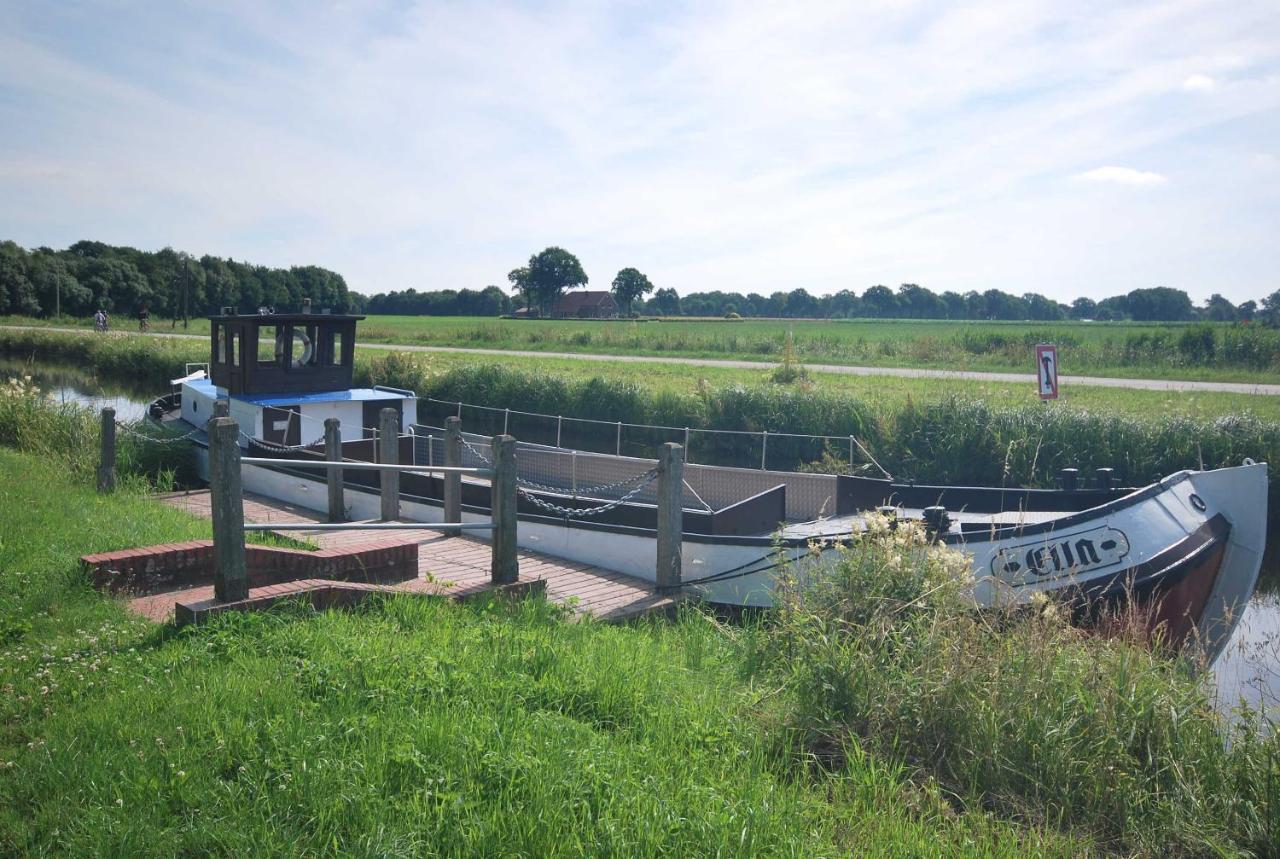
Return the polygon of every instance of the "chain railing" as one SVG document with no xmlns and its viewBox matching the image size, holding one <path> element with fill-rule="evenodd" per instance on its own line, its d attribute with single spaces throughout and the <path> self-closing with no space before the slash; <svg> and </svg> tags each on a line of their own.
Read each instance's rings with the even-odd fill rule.
<svg viewBox="0 0 1280 859">
<path fill-rule="evenodd" d="M 538 507 L 566 519 L 582 519 L 604 514 L 629 502 L 656 481 L 658 472 L 655 468 L 640 476 L 644 481 L 620 497 L 597 506 L 586 508 L 560 506 L 537 496 L 522 488 L 516 489 L 519 495 Z"/>
</svg>

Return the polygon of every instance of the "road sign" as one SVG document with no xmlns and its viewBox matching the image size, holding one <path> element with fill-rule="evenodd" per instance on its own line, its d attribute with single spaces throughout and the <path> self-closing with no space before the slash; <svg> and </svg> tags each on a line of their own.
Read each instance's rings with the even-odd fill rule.
<svg viewBox="0 0 1280 859">
<path fill-rule="evenodd" d="M 1042 399 L 1057 399 L 1059 394 L 1058 383 L 1058 361 L 1056 345 L 1050 344 L 1039 344 L 1035 348 L 1039 394 Z"/>
</svg>

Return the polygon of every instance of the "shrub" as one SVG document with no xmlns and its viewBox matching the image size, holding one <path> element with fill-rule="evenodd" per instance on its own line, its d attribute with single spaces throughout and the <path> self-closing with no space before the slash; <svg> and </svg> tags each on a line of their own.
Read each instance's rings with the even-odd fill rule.
<svg viewBox="0 0 1280 859">
<path fill-rule="evenodd" d="M 1178 341 L 1178 352 L 1188 364 L 1206 366 L 1212 364 L 1216 351 L 1215 327 L 1206 323 L 1187 327 L 1182 333 Z"/>
</svg>

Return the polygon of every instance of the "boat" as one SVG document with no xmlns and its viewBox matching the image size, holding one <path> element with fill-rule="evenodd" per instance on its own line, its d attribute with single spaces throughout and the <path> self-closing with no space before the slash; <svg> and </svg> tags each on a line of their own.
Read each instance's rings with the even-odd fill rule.
<svg viewBox="0 0 1280 859">
<path fill-rule="evenodd" d="M 973 560 L 973 594 L 980 605 L 1031 603 L 1041 593 L 1092 607 L 1137 600 L 1171 643 L 1193 641 L 1210 659 L 1222 650 L 1255 587 L 1264 549 L 1268 482 L 1267 464 L 1248 461 L 1232 468 L 1178 471 L 1146 486 L 1118 487 L 1109 468 L 1086 479 L 1067 468 L 1056 489 L 924 485 L 854 474 L 821 474 L 696 464 L 684 465 L 682 586 L 709 602 L 740 606 L 771 606 L 780 567 L 821 554 L 865 530 L 872 515 L 922 522 L 937 541 L 961 550 Z M 310 313 L 225 315 L 210 317 L 210 361 L 174 381 L 176 390 L 152 403 L 151 418 L 192 438 L 199 472 L 208 477 L 206 424 L 220 402 L 241 428 L 243 449 L 252 456 L 299 460 L 299 467 L 245 463 L 242 470 L 243 489 L 309 509 L 327 510 L 325 472 L 301 464 L 323 458 L 324 421 L 337 418 L 346 460 L 375 461 L 379 412 L 391 407 L 400 419 L 399 461 L 427 467 L 443 465 L 444 428 L 419 415 L 420 400 L 411 390 L 352 386 L 357 315 Z M 655 582 L 657 509 L 654 459 L 523 442 L 517 444 L 519 546 Z M 425 471 L 400 475 L 402 517 L 412 521 L 443 523 L 443 478 Z M 380 509 L 377 473 L 348 469 L 344 474 L 345 515 L 352 520 L 379 518 Z M 485 479 L 468 476 L 462 483 L 462 521 L 482 523 L 489 520 L 489 488 Z M 491 436 L 463 431 L 463 466 L 488 465 Z"/>
</svg>

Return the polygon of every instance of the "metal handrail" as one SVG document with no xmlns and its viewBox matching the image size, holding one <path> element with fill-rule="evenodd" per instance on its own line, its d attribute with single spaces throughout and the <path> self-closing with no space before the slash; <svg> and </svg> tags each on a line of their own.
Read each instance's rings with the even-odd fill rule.
<svg viewBox="0 0 1280 859">
<path fill-rule="evenodd" d="M 347 470 L 397 471 L 407 473 L 430 474 L 436 473 L 443 474 L 453 473 L 466 475 L 493 476 L 493 469 L 478 467 L 455 467 L 406 464 L 375 463 L 347 461 L 284 459 L 242 456 L 240 461 L 247 464 L 260 465 L 275 465 L 318 469 L 339 468 Z"/>
</svg>

